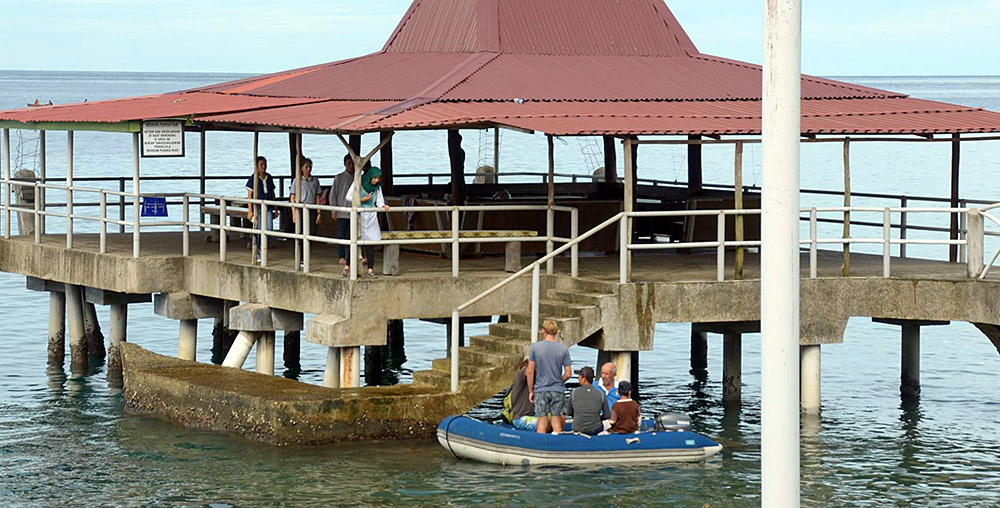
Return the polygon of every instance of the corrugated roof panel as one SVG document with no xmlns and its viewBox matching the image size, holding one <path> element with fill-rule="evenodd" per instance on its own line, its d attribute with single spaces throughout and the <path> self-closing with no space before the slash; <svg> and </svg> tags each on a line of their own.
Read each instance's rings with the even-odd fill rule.
<svg viewBox="0 0 1000 508">
<path fill-rule="evenodd" d="M 80 122 L 113 123 L 135 120 L 182 117 L 203 114 L 251 110 L 312 102 L 315 99 L 278 98 L 195 92 L 185 92 L 111 100 L 19 109 L 0 112 L 0 120 L 6 120 L 22 122 Z"/>
<path fill-rule="evenodd" d="M 516 54 L 646 56 L 682 56 L 698 52 L 678 23 L 670 16 L 661 16 L 661 10 L 670 11 L 658 0 L 499 0 L 499 23 L 501 52 Z"/>
<path fill-rule="evenodd" d="M 371 122 L 384 117 L 377 112 L 397 103 L 393 101 L 329 101 L 319 103 L 227 114 L 201 116 L 197 118 L 197 122 L 218 124 L 259 125 L 278 127 L 325 130 L 336 130 L 346 123 Z"/>
<path fill-rule="evenodd" d="M 479 22 L 477 15 L 479 0 L 418 0 L 412 11 L 402 22 L 396 33 L 384 48 L 384 52 L 476 52 L 479 34 Z"/>
</svg>

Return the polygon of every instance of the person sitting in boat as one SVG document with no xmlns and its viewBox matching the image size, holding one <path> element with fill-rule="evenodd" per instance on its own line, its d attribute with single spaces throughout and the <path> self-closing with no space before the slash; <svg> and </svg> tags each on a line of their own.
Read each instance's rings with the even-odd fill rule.
<svg viewBox="0 0 1000 508">
<path fill-rule="evenodd" d="M 544 320 L 541 331 L 544 339 L 531 346 L 526 376 L 529 393 L 529 400 L 534 403 L 535 415 L 537 419 L 537 433 L 544 433 L 551 431 L 558 434 L 562 432 L 564 420 L 563 411 L 565 403 L 565 382 L 571 375 L 571 357 L 567 347 L 556 341 L 559 330 L 557 323 L 552 320 Z"/>
<path fill-rule="evenodd" d="M 607 362 L 601 366 L 599 382 L 595 385 L 606 397 L 608 406 L 611 407 L 619 400 L 619 395 L 617 389 L 618 380 L 616 379 L 617 369 L 613 362 Z"/>
<path fill-rule="evenodd" d="M 516 429 L 521 430 L 533 431 L 537 430 L 537 419 L 534 415 L 534 409 L 533 405 L 529 399 L 529 392 L 527 383 L 526 372 L 529 361 L 529 357 L 525 356 L 522 361 L 520 368 L 514 377 L 511 388 L 510 395 L 510 417 L 511 423 Z"/>
<path fill-rule="evenodd" d="M 618 392 L 621 398 L 612 406 L 611 413 L 611 426 L 609 430 L 610 433 L 632 433 L 638 431 L 640 419 L 640 410 L 637 402 L 633 401 L 630 397 L 631 393 L 631 386 L 628 381 L 622 380 L 618 386 Z"/>
<path fill-rule="evenodd" d="M 606 429 L 601 421 L 610 418 L 607 401 L 603 393 L 592 385 L 595 375 L 593 368 L 586 366 L 574 372 L 578 375 L 580 386 L 572 392 L 566 408 L 566 416 L 573 416 L 573 431 L 589 435 L 597 435 Z"/>
</svg>

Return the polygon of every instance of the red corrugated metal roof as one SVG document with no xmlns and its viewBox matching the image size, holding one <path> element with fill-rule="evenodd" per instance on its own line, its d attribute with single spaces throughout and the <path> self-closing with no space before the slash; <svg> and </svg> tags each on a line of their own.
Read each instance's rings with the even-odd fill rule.
<svg viewBox="0 0 1000 508">
<path fill-rule="evenodd" d="M 376 54 L 215 85 L 181 93 L 104 102 L 0 112 L 0 120 L 67 122 L 104 122 L 193 115 L 201 122 L 356 132 L 396 128 L 478 126 L 498 123 L 558 134 L 758 133 L 762 67 L 699 53 L 662 0 L 415 0 L 383 49 Z M 971 108 L 904 99 L 905 95 L 809 76 L 802 79 L 804 132 L 872 133 L 947 132 L 1000 132 L 1000 115 Z"/>
<path fill-rule="evenodd" d="M 108 123 L 155 118 L 165 118 L 184 117 L 203 114 L 267 109 L 282 106 L 314 102 L 314 100 L 297 98 L 283 98 L 191 92 L 184 92 L 64 105 L 36 107 L 4 111 L 0 111 L 0 120 L 23 122 L 85 122 Z"/>
</svg>

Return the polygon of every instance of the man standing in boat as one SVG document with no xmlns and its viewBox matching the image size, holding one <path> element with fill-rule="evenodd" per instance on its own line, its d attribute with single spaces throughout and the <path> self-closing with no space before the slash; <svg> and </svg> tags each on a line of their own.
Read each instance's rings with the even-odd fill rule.
<svg viewBox="0 0 1000 508">
<path fill-rule="evenodd" d="M 563 412 L 565 401 L 565 381 L 571 377 L 571 360 L 568 348 L 555 340 L 559 330 L 554 320 L 545 320 L 542 325 L 543 340 L 532 345 L 529 356 L 529 362 L 526 373 L 530 401 L 534 403 L 538 434 L 552 432 L 561 433 L 563 429 Z"/>
</svg>

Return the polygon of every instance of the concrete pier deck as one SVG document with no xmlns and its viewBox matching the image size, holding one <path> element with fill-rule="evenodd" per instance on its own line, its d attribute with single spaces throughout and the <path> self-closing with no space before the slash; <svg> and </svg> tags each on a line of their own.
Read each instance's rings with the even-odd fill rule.
<svg viewBox="0 0 1000 508">
<path fill-rule="evenodd" d="M 353 282 L 341 277 L 335 246 L 313 245 L 311 274 L 294 270 L 292 242 L 271 242 L 267 267 L 254 266 L 244 240 L 230 240 L 226 262 L 219 262 L 219 244 L 207 242 L 204 233 L 191 233 L 190 256 L 181 257 L 181 233 L 143 233 L 141 257 L 132 258 L 132 235 L 108 234 L 108 253 L 98 254 L 98 235 L 74 235 L 74 248 L 67 250 L 62 236 L 47 236 L 40 245 L 25 237 L 0 240 L 0 270 L 53 281 L 124 293 L 184 293 L 225 301 L 254 303 L 296 312 L 336 316 L 328 336 L 306 339 L 330 346 L 385 345 L 387 320 L 450 317 L 452 310 L 507 277 L 503 256 L 461 259 L 461 277 L 451 277 L 451 260 L 403 251 L 400 258 L 401 275 Z M 448 393 L 449 361 L 435 359 L 432 370 L 415 372 L 413 385 L 340 389 L 324 388 L 235 369 L 162 357 L 133 344 L 122 347 L 128 408 L 156 413 L 188 425 L 230 431 L 275 444 L 314 443 L 351 439 L 429 436 L 442 416 L 466 411 L 505 387 L 531 340 L 527 314 L 531 300 L 530 277 L 522 277 L 466 312 L 463 316 L 510 315 L 510 322 L 491 325 L 489 336 L 472 337 L 460 356 L 460 393 Z M 728 254 L 726 280 L 717 282 L 715 252 L 634 254 L 632 283 L 618 284 L 618 256 L 580 256 L 580 277 L 569 277 L 569 259 L 557 259 L 554 275 L 543 276 L 542 316 L 556 318 L 564 330 L 560 340 L 614 353 L 653 349 L 653 326 L 659 322 L 751 325 L 760 319 L 758 256 L 748 252 L 743 280 L 732 280 L 733 254 Z M 1000 309 L 993 304 L 1000 296 L 1000 277 L 994 275 L 985 280 L 969 279 L 965 264 L 892 257 L 892 277 L 882 278 L 882 257 L 853 253 L 850 277 L 841 277 L 841 252 L 820 251 L 817 278 L 809 279 L 808 254 L 802 257 L 801 345 L 840 343 L 849 317 L 866 317 L 896 320 L 966 321 L 976 323 L 1000 350 Z"/>
</svg>

